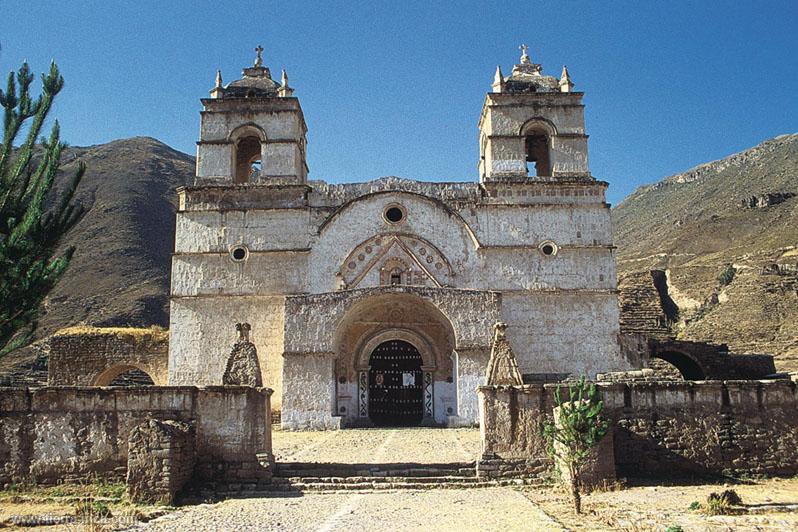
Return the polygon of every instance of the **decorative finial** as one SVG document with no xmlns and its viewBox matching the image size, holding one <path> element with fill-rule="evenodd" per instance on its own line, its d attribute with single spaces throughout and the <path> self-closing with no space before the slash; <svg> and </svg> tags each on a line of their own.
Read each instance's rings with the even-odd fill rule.
<svg viewBox="0 0 798 532">
<path fill-rule="evenodd" d="M 216 75 L 215 84 L 215 88 L 222 88 L 223 81 L 222 79 L 222 75 L 220 70 L 217 70 Z"/>
<path fill-rule="evenodd" d="M 254 66 L 257 67 L 261 67 L 263 66 L 262 53 L 264 51 L 263 46 L 259 45 L 255 48 L 256 54 L 256 58 Z"/>
<path fill-rule="evenodd" d="M 519 48 L 522 52 L 520 60 L 521 64 L 531 64 L 531 61 L 528 55 L 528 46 L 525 44 L 520 44 Z"/>
<path fill-rule="evenodd" d="M 504 78 L 500 66 L 497 66 L 496 73 L 495 71 L 494 81 L 492 85 L 494 92 L 499 93 L 503 92 L 504 86 Z"/>
<path fill-rule="evenodd" d="M 278 95 L 281 97 L 287 97 L 293 94 L 294 90 L 288 86 L 288 78 L 286 70 L 282 69 L 281 81 L 281 85 L 278 90 Z"/>
<path fill-rule="evenodd" d="M 570 77 L 567 67 L 564 64 L 560 80 L 559 79 L 560 92 L 571 92 L 574 85 Z"/>
</svg>

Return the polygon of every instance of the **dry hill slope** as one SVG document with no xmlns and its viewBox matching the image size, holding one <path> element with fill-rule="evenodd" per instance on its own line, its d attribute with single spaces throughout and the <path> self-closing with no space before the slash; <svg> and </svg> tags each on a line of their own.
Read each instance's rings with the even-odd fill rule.
<svg viewBox="0 0 798 532">
<path fill-rule="evenodd" d="M 175 150 L 152 138 L 136 137 L 85 148 L 69 148 L 63 159 L 65 172 L 71 170 L 78 158 L 87 163 L 87 171 L 75 198 L 87 209 L 84 217 L 66 238 L 64 245 L 75 245 L 76 252 L 68 270 L 45 302 L 45 311 L 40 320 L 39 337 L 44 336 L 60 328 L 80 323 L 104 326 L 168 326 L 168 307 L 170 256 L 173 249 L 176 199 L 175 188 L 188 183 L 193 176 L 194 158 Z"/>
<path fill-rule="evenodd" d="M 783 369 L 798 369 L 798 193 L 798 134 L 776 137 L 753 148 L 718 161 L 711 162 L 637 190 L 613 210 L 616 243 L 619 248 L 619 275 L 622 285 L 633 273 L 653 269 L 666 270 L 669 294 L 679 307 L 678 335 L 684 338 L 728 343 L 737 352 L 769 352 L 777 355 L 777 366 Z M 718 279 L 725 270 L 725 280 Z"/>
</svg>

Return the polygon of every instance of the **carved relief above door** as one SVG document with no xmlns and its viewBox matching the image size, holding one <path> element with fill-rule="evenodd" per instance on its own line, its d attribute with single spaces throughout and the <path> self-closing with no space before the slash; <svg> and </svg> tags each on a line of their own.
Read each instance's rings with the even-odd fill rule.
<svg viewBox="0 0 798 532">
<path fill-rule="evenodd" d="M 342 265 L 339 274 L 345 288 L 369 287 L 394 284 L 437 287 L 450 286 L 453 271 L 447 259 L 437 248 L 427 241 L 413 235 L 392 233 L 377 235 L 361 243 L 351 252 Z"/>
</svg>

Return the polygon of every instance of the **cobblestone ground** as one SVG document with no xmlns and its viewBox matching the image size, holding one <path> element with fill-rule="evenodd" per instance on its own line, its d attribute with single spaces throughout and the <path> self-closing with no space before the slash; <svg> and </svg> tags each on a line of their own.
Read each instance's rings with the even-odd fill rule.
<svg viewBox="0 0 798 532">
<path fill-rule="evenodd" d="M 423 529 L 469 531 L 494 530 L 556 531 L 564 529 L 516 490 L 508 488 L 482 488 L 484 489 L 409 491 L 390 493 L 312 494 L 291 498 L 263 498 L 228 500 L 217 504 L 195 506 L 155 520 L 139 528 L 151 531 L 233 530 L 238 531 L 272 530 L 311 531 L 414 531 Z"/>
<path fill-rule="evenodd" d="M 277 461 L 335 463 L 442 463 L 474 461 L 478 458 L 480 451 L 479 429 L 402 428 L 398 429 L 347 429 L 335 431 L 301 432 L 273 431 L 273 449 Z"/>
</svg>

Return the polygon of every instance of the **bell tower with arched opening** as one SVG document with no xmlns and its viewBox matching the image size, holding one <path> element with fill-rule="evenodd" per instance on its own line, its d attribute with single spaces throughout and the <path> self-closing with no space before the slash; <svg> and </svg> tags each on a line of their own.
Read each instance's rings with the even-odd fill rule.
<svg viewBox="0 0 798 532">
<path fill-rule="evenodd" d="M 543 75 L 541 65 L 533 63 L 527 53 L 527 45 L 522 45 L 520 63 L 515 65 L 510 76 L 504 77 L 498 66 L 491 92 L 487 94 L 479 123 L 480 135 L 480 154 L 479 169 L 481 182 L 574 179 L 591 178 L 588 164 L 582 93 L 572 91 L 573 86 L 567 68 L 563 67 L 561 78 Z"/>
<path fill-rule="evenodd" d="M 306 184 L 308 170 L 306 162 L 306 137 L 307 129 L 299 100 L 293 96 L 293 89 L 289 87 L 285 69 L 280 83 L 273 80 L 269 69 L 263 65 L 262 47 L 257 46 L 255 65 L 243 70 L 243 77 L 223 86 L 221 72 L 217 72 L 215 86 L 210 92 L 211 97 L 202 99 L 201 128 L 197 151 L 197 167 L 196 184 Z"/>
</svg>

